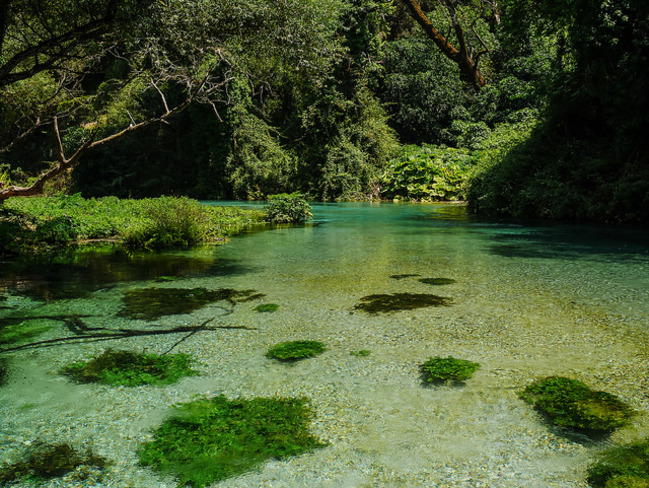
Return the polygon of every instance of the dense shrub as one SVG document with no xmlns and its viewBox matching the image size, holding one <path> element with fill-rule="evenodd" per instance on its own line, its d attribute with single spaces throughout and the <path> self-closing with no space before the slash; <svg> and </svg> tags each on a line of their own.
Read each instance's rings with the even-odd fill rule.
<svg viewBox="0 0 649 488">
<path fill-rule="evenodd" d="M 268 219 L 275 223 L 299 223 L 309 219 L 313 216 L 310 211 L 311 207 L 302 194 L 296 192 L 291 194 L 285 194 L 271 195 L 267 198 L 269 202 L 265 209 Z"/>
</svg>

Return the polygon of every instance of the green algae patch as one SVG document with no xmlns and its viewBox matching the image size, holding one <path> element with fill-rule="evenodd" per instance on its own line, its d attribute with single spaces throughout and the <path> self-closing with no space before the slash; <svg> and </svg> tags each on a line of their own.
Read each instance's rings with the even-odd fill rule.
<svg viewBox="0 0 649 488">
<path fill-rule="evenodd" d="M 351 356 L 358 357 L 367 357 L 371 355 L 371 351 L 369 350 L 358 350 L 356 351 L 351 351 L 350 354 Z"/>
<path fill-rule="evenodd" d="M 10 374 L 10 363 L 9 359 L 4 357 L 0 357 L 0 387 L 5 386 L 8 382 Z"/>
<path fill-rule="evenodd" d="M 474 372 L 481 367 L 479 364 L 468 360 L 454 358 L 451 356 L 444 358 L 435 356 L 430 358 L 419 367 L 423 383 L 463 382 L 471 378 Z"/>
<path fill-rule="evenodd" d="M 106 467 L 109 463 L 103 458 L 95 455 L 91 452 L 81 453 L 66 444 L 52 444 L 37 441 L 25 455 L 25 459 L 16 463 L 9 465 L 0 468 L 0 482 L 10 483 L 22 480 L 38 481 L 60 477 L 82 466 L 94 466 L 100 468 Z"/>
<path fill-rule="evenodd" d="M 51 329 L 52 325 L 43 322 L 43 320 L 33 319 L 32 320 L 26 319 L 22 320 L 18 323 L 15 323 L 15 319 L 6 318 L 8 319 L 0 320 L 0 345 L 7 344 L 14 344 L 24 342 L 33 338 Z"/>
<path fill-rule="evenodd" d="M 587 480 L 592 488 L 649 488 L 649 438 L 643 441 L 625 446 L 618 446 L 607 450 L 602 453 L 599 460 L 589 467 Z"/>
<path fill-rule="evenodd" d="M 278 310 L 279 306 L 278 304 L 268 303 L 264 304 L 261 304 L 256 307 L 255 308 L 256 311 L 262 313 L 272 313 Z"/>
<path fill-rule="evenodd" d="M 395 293 L 393 294 L 377 294 L 371 295 L 361 298 L 361 302 L 354 307 L 354 310 L 359 310 L 371 314 L 386 313 L 398 311 L 419 309 L 420 308 L 443 306 L 448 306 L 451 302 L 450 298 L 438 296 L 433 294 Z"/>
<path fill-rule="evenodd" d="M 447 285 L 452 284 L 456 282 L 456 280 L 448 278 L 424 278 L 417 280 L 420 282 L 425 284 L 438 286 L 443 285 Z"/>
<path fill-rule="evenodd" d="M 309 433 L 308 426 L 313 416 L 305 398 L 262 398 L 229 400 L 222 395 L 209 399 L 205 399 L 176 406 L 174 414 L 155 431 L 153 440 L 142 445 L 137 451 L 141 465 L 150 467 L 162 474 L 176 476 L 179 486 L 192 486 L 198 488 L 259 468 L 267 459 L 283 459 L 310 451 L 325 445 Z"/>
<path fill-rule="evenodd" d="M 323 343 L 316 341 L 309 341 L 303 340 L 301 341 L 290 341 L 280 343 L 272 347 L 267 351 L 266 356 L 267 358 L 285 362 L 292 362 L 316 356 L 327 350 Z"/>
<path fill-rule="evenodd" d="M 181 377 L 197 375 L 197 371 L 191 369 L 189 356 L 182 354 L 168 355 L 140 354 L 128 351 L 117 351 L 107 350 L 98 357 L 86 362 L 78 362 L 64 367 L 60 373 L 80 383 L 98 383 L 116 386 L 165 385 L 176 383 Z"/>
<path fill-rule="evenodd" d="M 123 307 L 117 315 L 132 319 L 154 320 L 162 316 L 169 315 L 190 313 L 211 303 L 225 301 L 233 305 L 240 302 L 248 301 L 263 297 L 263 294 L 259 294 L 252 290 L 219 289 L 211 290 L 200 288 L 185 289 L 181 288 L 162 288 L 153 287 L 142 289 L 137 289 L 126 292 L 122 298 Z"/>
<path fill-rule="evenodd" d="M 591 390 L 588 386 L 580 381 L 563 377 L 549 377 L 536 381 L 528 386 L 519 395 L 521 399 L 530 404 L 546 416 L 551 423 L 558 426 L 588 433 L 599 434 L 608 433 L 627 424 L 632 416 L 632 411 L 630 407 L 616 396 L 607 392 Z"/>
</svg>

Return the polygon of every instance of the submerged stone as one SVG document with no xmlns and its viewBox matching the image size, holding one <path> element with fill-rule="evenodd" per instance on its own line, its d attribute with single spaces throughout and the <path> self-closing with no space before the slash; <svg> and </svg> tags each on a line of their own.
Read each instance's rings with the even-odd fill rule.
<svg viewBox="0 0 649 488">
<path fill-rule="evenodd" d="M 89 452 L 85 453 L 80 453 L 67 444 L 53 444 L 38 442 L 26 453 L 26 458 L 22 461 L 0 468 L 0 481 L 10 483 L 22 478 L 29 479 L 49 479 L 63 476 L 81 466 L 95 466 L 102 468 L 108 464 L 106 460 Z"/>
<path fill-rule="evenodd" d="M 452 284 L 456 282 L 456 280 L 448 278 L 423 278 L 418 280 L 420 282 L 425 284 L 434 285 L 445 285 Z"/>
<path fill-rule="evenodd" d="M 377 294 L 366 296 L 361 299 L 362 303 L 357 304 L 353 310 L 359 310 L 371 314 L 386 313 L 398 311 L 438 306 L 449 306 L 451 303 L 451 299 L 447 297 L 443 297 L 431 294 L 401 293 L 396 293 L 392 294 Z"/>
<path fill-rule="evenodd" d="M 153 288 L 137 289 L 128 291 L 122 298 L 123 307 L 117 315 L 132 319 L 153 320 L 165 315 L 182 314 L 190 313 L 208 304 L 221 301 L 225 301 L 233 305 L 265 296 L 252 290 L 217 289 L 213 290 L 202 288 L 185 289 L 181 288 Z"/>
</svg>

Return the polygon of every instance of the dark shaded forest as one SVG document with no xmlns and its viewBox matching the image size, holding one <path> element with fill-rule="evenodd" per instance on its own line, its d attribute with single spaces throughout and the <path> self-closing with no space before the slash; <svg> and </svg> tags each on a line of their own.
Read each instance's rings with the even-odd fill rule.
<svg viewBox="0 0 649 488">
<path fill-rule="evenodd" d="M 272 194 L 299 191 L 314 199 L 336 201 L 390 199 L 426 201 L 468 200 L 470 209 L 481 214 L 620 222 L 649 222 L 649 140 L 648 136 L 649 6 L 645 0 L 568 1 L 494 0 L 85 0 L 74 2 L 51 0 L 10 0 L 0 5 L 0 200 L 47 192 L 81 193 L 85 197 L 110 195 L 136 198 L 179 194 L 200 199 L 263 199 Z"/>
</svg>

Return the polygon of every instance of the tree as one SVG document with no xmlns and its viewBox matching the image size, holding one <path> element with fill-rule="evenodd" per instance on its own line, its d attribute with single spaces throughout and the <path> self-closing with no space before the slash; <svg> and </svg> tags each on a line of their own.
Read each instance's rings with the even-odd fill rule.
<svg viewBox="0 0 649 488">
<path fill-rule="evenodd" d="M 439 0 L 438 3 L 445 15 L 450 28 L 448 34 L 444 35 L 433 23 L 423 9 L 420 0 L 402 0 L 412 16 L 419 24 L 427 35 L 441 51 L 447 57 L 457 64 L 464 80 L 470 83 L 478 90 L 488 82 L 479 67 L 480 58 L 491 50 L 477 28 L 478 22 L 487 20 L 492 23 L 500 22 L 500 16 L 496 2 L 492 0 L 479 0 L 464 2 L 457 0 Z M 450 39 L 451 31 L 455 37 L 455 46 Z M 465 16 L 470 10 L 472 18 Z"/>
</svg>

